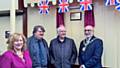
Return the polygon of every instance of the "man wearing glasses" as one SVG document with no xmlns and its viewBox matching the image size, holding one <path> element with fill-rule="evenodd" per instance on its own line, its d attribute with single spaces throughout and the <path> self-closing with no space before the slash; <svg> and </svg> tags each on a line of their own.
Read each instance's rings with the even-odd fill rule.
<svg viewBox="0 0 120 68">
<path fill-rule="evenodd" d="M 79 58 L 78 56 L 80 67 L 81 68 L 102 68 L 101 59 L 101 58 L 103 51 L 103 41 L 100 39 L 94 36 L 94 27 L 90 25 L 89 25 L 85 27 L 85 32 L 84 30 L 85 36 L 86 38 L 80 43 L 79 54 Z"/>
<path fill-rule="evenodd" d="M 36 25 L 35 27 L 34 25 L 33 31 L 33 35 L 32 36 L 28 38 L 27 43 L 30 54 L 30 56 L 32 60 L 32 68 L 48 68 L 49 54 L 48 45 L 46 41 L 43 37 L 44 37 L 44 33 L 45 31 L 44 27 L 40 25 Z"/>
</svg>

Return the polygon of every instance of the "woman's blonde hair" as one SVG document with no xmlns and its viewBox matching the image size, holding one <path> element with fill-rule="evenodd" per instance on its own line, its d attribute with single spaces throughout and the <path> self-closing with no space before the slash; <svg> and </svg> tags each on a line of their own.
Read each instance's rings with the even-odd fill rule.
<svg viewBox="0 0 120 68">
<path fill-rule="evenodd" d="M 15 34 L 10 35 L 10 37 L 9 37 L 7 42 L 8 44 L 8 50 L 14 50 L 14 49 L 13 45 L 16 40 L 19 40 L 17 39 L 21 36 L 23 40 L 23 44 L 22 51 L 23 51 L 27 49 L 26 40 L 25 36 L 23 34 L 17 33 L 13 33 Z"/>
</svg>

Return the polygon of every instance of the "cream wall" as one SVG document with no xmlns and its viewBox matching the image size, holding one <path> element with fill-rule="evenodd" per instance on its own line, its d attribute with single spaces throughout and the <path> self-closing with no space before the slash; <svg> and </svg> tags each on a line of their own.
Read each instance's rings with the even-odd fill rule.
<svg viewBox="0 0 120 68">
<path fill-rule="evenodd" d="M 70 12 L 78 12 L 78 10 L 71 10 L 71 11 L 65 14 L 65 24 L 67 32 L 67 36 L 73 39 L 74 39 L 77 49 L 78 52 L 79 50 L 80 41 L 84 38 L 84 34 L 83 30 L 84 24 L 83 19 L 82 20 L 74 21 L 70 21 Z M 82 13 L 82 18 L 83 18 L 83 14 Z M 75 64 L 78 64 L 78 60 L 77 63 Z"/>
<path fill-rule="evenodd" d="M 10 31 L 10 16 L 5 16 L 7 17 L 0 17 L 0 56 L 7 48 L 7 44 L 6 43 L 7 39 L 5 37 L 5 31 Z M 22 16 L 17 16 L 16 19 L 16 24 L 15 27 L 16 25 L 15 31 L 16 29 L 16 32 L 22 33 L 23 32 L 22 29 Z"/>
<path fill-rule="evenodd" d="M 11 0 L 0 0 L 0 11 L 10 10 L 11 6 Z M 18 0 L 15 0 L 15 6 L 17 10 L 18 8 Z"/>
<path fill-rule="evenodd" d="M 2 54 L 6 49 L 6 45 L 7 47 L 6 42 L 7 40 L 5 38 L 5 31 L 10 29 L 10 25 L 9 27 L 10 23 L 9 22 L 10 18 L 8 17 L 0 17 L 0 54 Z"/>
<path fill-rule="evenodd" d="M 107 7 L 102 4 L 101 4 L 97 2 L 95 4 L 95 17 L 96 23 L 95 34 L 104 40 L 104 57 L 103 55 L 104 61 L 103 59 L 104 63 L 104 66 L 108 66 L 112 68 L 120 68 L 119 64 L 120 62 L 120 60 L 118 60 L 120 56 L 119 50 L 120 46 L 119 48 L 120 44 L 119 45 L 120 37 L 120 31 L 119 33 L 120 26 L 119 28 L 120 24 L 120 12 L 116 12 L 114 9 L 114 7 Z"/>
<path fill-rule="evenodd" d="M 7 44 L 6 43 L 7 39 L 5 39 L 5 31 L 10 31 L 10 16 L 6 16 L 4 17 L 0 17 L 0 55 L 6 50 Z M 0 11 L 7 11 L 10 10 L 11 6 L 11 0 L 1 0 L 0 3 Z M 15 30 L 16 28 L 16 32 L 22 32 L 22 16 L 17 16 L 16 19 L 16 27 Z M 18 0 L 15 0 L 15 8 L 18 9 Z M 0 13 L 1 13 L 2 12 L 0 12 Z"/>
<path fill-rule="evenodd" d="M 80 41 L 84 38 L 84 30 L 83 30 L 83 27 L 84 27 L 84 21 L 83 20 L 85 20 L 83 19 L 84 18 L 82 13 L 82 20 L 78 20 L 78 21 L 70 21 L 70 12 L 79 12 L 78 10 L 70 10 L 70 12 L 65 13 L 65 26 L 66 26 L 67 35 L 70 38 L 74 39 L 77 48 L 77 50 L 79 52 L 79 45 L 80 45 Z M 76 64 L 78 64 L 78 60 L 76 60 Z M 83 13 L 83 12 L 82 12 Z M 77 58 L 78 59 L 78 58 Z"/>
</svg>

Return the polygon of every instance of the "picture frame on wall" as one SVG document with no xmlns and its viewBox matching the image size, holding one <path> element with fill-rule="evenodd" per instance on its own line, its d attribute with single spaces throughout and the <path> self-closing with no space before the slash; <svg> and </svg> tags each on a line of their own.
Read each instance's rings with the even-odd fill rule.
<svg viewBox="0 0 120 68">
<path fill-rule="evenodd" d="M 82 20 L 82 12 L 71 12 L 70 15 L 70 21 L 78 21 Z"/>
</svg>

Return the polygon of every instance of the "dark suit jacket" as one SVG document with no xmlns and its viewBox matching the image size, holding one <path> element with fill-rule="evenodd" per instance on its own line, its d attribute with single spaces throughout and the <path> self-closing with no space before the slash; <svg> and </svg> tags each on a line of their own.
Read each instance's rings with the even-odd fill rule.
<svg viewBox="0 0 120 68">
<path fill-rule="evenodd" d="M 74 39 L 67 38 L 67 36 L 63 42 L 60 42 L 58 38 L 58 37 L 54 39 L 53 39 L 50 44 L 50 54 L 51 62 L 55 67 L 56 68 L 71 68 L 71 65 L 75 63 L 77 56 L 77 51 L 76 46 L 73 40 Z"/>
<path fill-rule="evenodd" d="M 86 47 L 86 50 L 85 51 L 83 51 L 83 48 L 85 47 L 84 42 L 85 42 L 85 40 L 82 41 L 80 44 L 80 48 L 79 48 L 79 56 L 78 59 L 79 59 L 79 63 L 80 65 L 84 64 L 86 68 L 102 68 L 102 64 L 101 64 L 101 57 L 103 52 L 103 43 L 101 39 L 97 38 L 94 36 L 91 39 L 90 41 L 92 42 L 88 44 Z M 92 40 L 92 41 L 91 40 Z"/>
<path fill-rule="evenodd" d="M 34 36 L 30 36 L 32 37 L 28 38 L 27 42 L 29 53 L 30 51 L 30 56 L 32 60 L 32 66 L 41 66 L 40 62 L 39 58 L 40 60 L 40 56 L 38 54 L 39 49 L 38 51 L 39 47 L 38 46 L 38 38 L 37 40 Z M 42 39 L 42 41 L 46 50 L 48 62 L 49 65 L 49 52 L 48 45 L 45 39 Z"/>
</svg>

